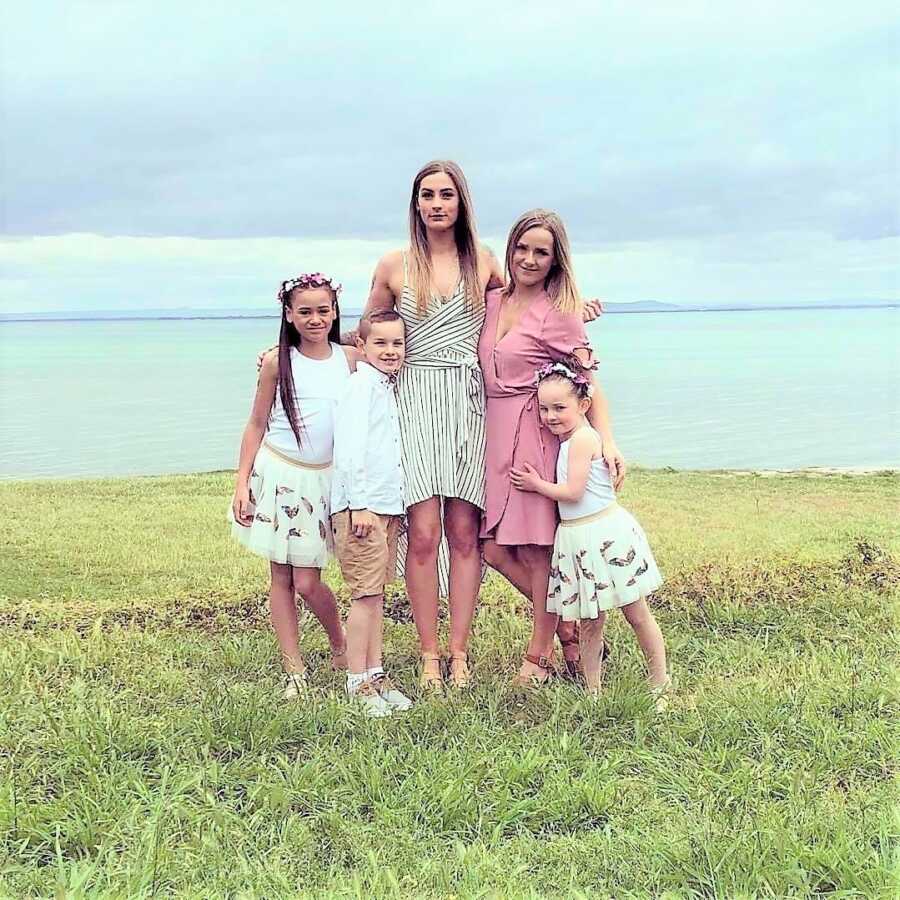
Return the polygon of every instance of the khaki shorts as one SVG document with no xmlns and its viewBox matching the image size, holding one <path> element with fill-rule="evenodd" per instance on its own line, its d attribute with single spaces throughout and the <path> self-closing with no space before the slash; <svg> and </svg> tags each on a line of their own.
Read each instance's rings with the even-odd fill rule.
<svg viewBox="0 0 900 900">
<path fill-rule="evenodd" d="M 396 580 L 397 546 L 402 516 L 374 514 L 375 525 L 364 539 L 357 537 L 350 531 L 350 510 L 343 510 L 332 515 L 331 522 L 336 552 L 344 580 L 350 591 L 351 599 L 382 594 L 386 585 Z"/>
</svg>

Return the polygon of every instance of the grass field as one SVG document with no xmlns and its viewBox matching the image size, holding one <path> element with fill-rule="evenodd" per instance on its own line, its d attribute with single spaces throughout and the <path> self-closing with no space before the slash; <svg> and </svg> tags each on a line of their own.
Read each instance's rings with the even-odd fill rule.
<svg viewBox="0 0 900 900">
<path fill-rule="evenodd" d="M 266 567 L 229 541 L 225 519 L 231 475 L 0 484 L 5 520 L 0 546 L 0 896 L 92 897 L 719 897 L 760 896 L 894 897 L 899 893 L 897 602 L 900 597 L 900 481 L 896 475 L 761 477 L 637 470 L 621 498 L 644 524 L 667 580 L 654 605 L 668 642 L 678 693 L 669 711 L 656 716 L 644 689 L 637 645 L 619 616 L 612 620 L 605 696 L 592 701 L 564 683 L 529 694 L 508 687 L 530 627 L 520 597 L 496 576 L 485 583 L 472 646 L 478 685 L 466 695 L 420 701 L 406 716 L 366 721 L 348 706 L 327 667 L 326 642 L 314 622 L 304 634 L 303 647 L 315 671 L 312 700 L 288 705 L 275 698 L 278 661 L 265 618 Z M 417 643 L 404 598 L 395 596 L 386 638 L 387 661 L 397 681 L 415 692 Z"/>
</svg>

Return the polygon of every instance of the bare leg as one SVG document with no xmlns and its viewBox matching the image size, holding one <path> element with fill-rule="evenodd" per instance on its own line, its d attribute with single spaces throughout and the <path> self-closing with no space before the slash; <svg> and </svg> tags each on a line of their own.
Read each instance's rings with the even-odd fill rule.
<svg viewBox="0 0 900 900">
<path fill-rule="evenodd" d="M 588 693 L 600 694 L 602 658 L 603 634 L 606 617 L 606 613 L 602 611 L 597 619 L 581 619 L 580 626 L 582 661 Z"/>
<path fill-rule="evenodd" d="M 498 544 L 492 539 L 486 539 L 483 544 L 484 559 L 489 565 L 505 577 L 524 596 L 531 600 L 532 585 L 530 568 L 521 559 L 514 548 Z M 572 639 L 576 637 L 576 622 L 564 622 L 561 618 L 557 625 L 556 632 L 560 639 L 561 644 L 565 642 L 563 653 L 565 660 L 577 661 L 580 657 L 580 651 L 577 643 L 572 643 Z M 552 652 L 552 643 L 547 655 Z"/>
<path fill-rule="evenodd" d="M 291 565 L 271 562 L 270 619 L 280 648 L 284 670 L 290 672 L 304 672 L 305 666 L 299 648 L 299 628 Z"/>
<path fill-rule="evenodd" d="M 373 612 L 366 655 L 366 669 L 383 666 L 383 619 L 384 595 L 380 594 L 376 599 Z"/>
<path fill-rule="evenodd" d="M 408 520 L 408 548 L 405 569 L 406 584 L 423 657 L 427 654 L 429 658 L 423 665 L 424 671 L 439 677 L 440 670 L 437 626 L 438 622 L 438 577 L 437 564 L 438 548 L 441 535 L 440 500 L 435 497 L 413 505 L 407 510 Z"/>
<path fill-rule="evenodd" d="M 649 681 L 652 687 L 660 687 L 666 684 L 668 680 L 665 643 L 657 622 L 645 599 L 641 599 L 622 608 L 626 619 L 633 629 L 646 660 L 648 668 Z"/>
<path fill-rule="evenodd" d="M 557 626 L 558 616 L 547 611 L 547 598 L 550 563 L 550 547 L 527 545 L 518 549 L 519 557 L 530 572 L 531 594 L 533 609 L 533 629 L 527 652 L 531 656 L 548 657 L 552 654 L 554 634 Z M 546 672 L 529 660 L 524 660 L 520 669 L 519 678 L 536 677 L 546 679 Z"/>
<path fill-rule="evenodd" d="M 365 672 L 371 664 L 368 659 L 370 642 L 379 617 L 378 612 L 379 601 L 383 599 L 378 596 L 367 596 L 353 600 L 347 619 L 346 633 L 348 665 L 350 674 L 360 674 Z"/>
<path fill-rule="evenodd" d="M 458 498 L 449 498 L 445 500 L 444 515 L 444 528 L 449 545 L 450 563 L 449 594 L 450 627 L 449 648 L 451 653 L 466 653 L 481 579 L 481 554 L 479 542 L 480 512 L 477 506 Z"/>
<path fill-rule="evenodd" d="M 494 539 L 490 538 L 483 542 L 483 550 L 485 561 L 508 580 L 527 599 L 531 600 L 531 577 L 529 569 L 520 559 L 514 549 L 508 546 L 498 544 Z"/>
<path fill-rule="evenodd" d="M 307 607 L 312 611 L 327 633 L 332 650 L 336 655 L 344 652 L 346 643 L 339 611 L 333 593 L 320 579 L 320 569 L 304 568 L 293 568 L 293 580 L 295 588 L 302 597 Z"/>
</svg>

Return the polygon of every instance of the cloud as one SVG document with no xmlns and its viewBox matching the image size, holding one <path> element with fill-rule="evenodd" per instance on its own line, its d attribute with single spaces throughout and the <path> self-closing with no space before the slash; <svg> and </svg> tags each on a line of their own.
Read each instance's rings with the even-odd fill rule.
<svg viewBox="0 0 900 900">
<path fill-rule="evenodd" d="M 893 4 L 693 2 L 649 7 L 626 2 L 549 4 L 438 2 L 327 5 L 100 2 L 37 2 L 9 9 L 0 47 L 4 168 L 3 230 L 11 239 L 0 252 L 12 269 L 0 284 L 5 311 L 42 301 L 50 275 L 60 301 L 73 304 L 242 305 L 268 301 L 269 286 L 314 257 L 363 293 L 380 250 L 403 242 L 411 174 L 428 158 L 459 159 L 471 183 L 481 230 L 500 250 L 507 227 L 521 211 L 539 204 L 560 210 L 591 278 L 621 299 L 728 299 L 755 286 L 769 298 L 856 296 L 845 274 L 852 267 L 862 292 L 891 296 L 898 287 L 880 261 L 900 230 L 896 162 L 897 89 L 893 61 L 900 23 Z"/>
</svg>

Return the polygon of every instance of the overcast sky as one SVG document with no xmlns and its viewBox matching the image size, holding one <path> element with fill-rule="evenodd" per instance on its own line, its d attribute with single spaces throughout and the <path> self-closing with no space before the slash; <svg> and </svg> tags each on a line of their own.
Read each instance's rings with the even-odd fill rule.
<svg viewBox="0 0 900 900">
<path fill-rule="evenodd" d="M 613 301 L 772 302 L 899 298 L 898 69 L 900 18 L 891 2 L 613 2 L 338 2 L 82 2 L 32 2 L 7 5 L 2 34 L 3 237 L 0 241 L 0 312 L 158 307 L 271 308 L 276 282 L 299 271 L 323 269 L 346 283 L 348 306 L 361 306 L 378 255 L 404 242 L 410 182 L 420 164 L 435 157 L 457 159 L 469 177 L 481 236 L 501 255 L 509 224 L 523 210 L 543 205 L 560 211 L 570 230 L 582 290 Z"/>
</svg>

